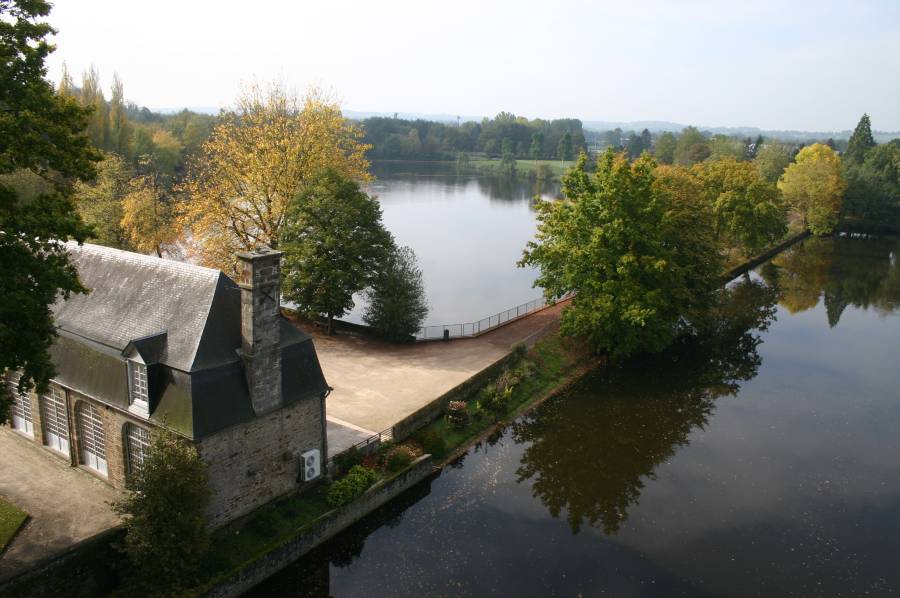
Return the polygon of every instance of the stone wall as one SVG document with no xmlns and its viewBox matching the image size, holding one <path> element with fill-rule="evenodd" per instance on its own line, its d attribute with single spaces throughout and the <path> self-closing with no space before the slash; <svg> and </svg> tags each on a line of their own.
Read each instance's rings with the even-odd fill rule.
<svg viewBox="0 0 900 598">
<path fill-rule="evenodd" d="M 442 416 L 449 402 L 455 400 L 468 400 L 474 393 L 478 391 L 492 378 L 499 375 L 505 368 L 516 360 L 516 354 L 512 351 L 487 367 L 443 394 L 395 424 L 392 429 L 394 441 L 400 441 L 405 439 L 416 431 Z"/>
<path fill-rule="evenodd" d="M 209 509 L 209 519 L 214 528 L 243 515 L 263 504 L 297 489 L 299 482 L 299 454 L 310 449 L 319 449 L 323 458 L 322 473 L 327 448 L 325 442 L 324 399 L 314 396 L 219 432 L 196 443 L 200 454 L 209 465 L 210 486 L 214 494 Z"/>
<path fill-rule="evenodd" d="M 359 498 L 346 506 L 333 510 L 314 522 L 310 527 L 293 539 L 274 549 L 239 571 L 229 578 L 220 582 L 206 592 L 207 597 L 224 597 L 239 596 L 269 577 L 293 563 L 312 549 L 333 537 L 351 525 L 433 474 L 434 470 L 431 455 L 424 455 L 418 459 L 407 469 L 395 477 L 375 485 Z"/>
<path fill-rule="evenodd" d="M 84 469 L 118 489 L 124 489 L 127 469 L 124 435 L 125 423 L 132 423 L 148 429 L 154 428 L 148 422 L 132 416 L 86 396 L 51 382 L 52 387 L 60 388 L 65 392 L 68 421 L 68 431 L 69 451 L 67 455 L 46 446 L 39 397 L 33 392 L 28 393 L 32 408 L 33 431 L 34 431 L 33 442 L 59 458 L 61 465 L 80 466 L 82 461 L 79 452 L 79 437 L 75 415 L 75 409 L 78 403 L 82 401 L 89 403 L 99 411 L 102 420 L 105 439 L 104 446 L 109 475 L 105 476 L 85 466 Z M 20 434 L 24 441 L 29 441 L 27 437 Z"/>
</svg>

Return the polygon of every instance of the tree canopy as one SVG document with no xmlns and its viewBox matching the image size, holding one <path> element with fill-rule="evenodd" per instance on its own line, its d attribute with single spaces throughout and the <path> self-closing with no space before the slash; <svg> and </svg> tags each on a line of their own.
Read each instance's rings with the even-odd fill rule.
<svg viewBox="0 0 900 598">
<path fill-rule="evenodd" d="M 787 202 L 801 217 L 805 225 L 813 234 L 820 235 L 830 234 L 838 224 L 846 184 L 842 175 L 840 159 L 834 151 L 826 145 L 817 143 L 804 148 L 797 154 L 795 162 L 787 167 L 778 184 Z"/>
<path fill-rule="evenodd" d="M 47 351 L 57 334 L 49 307 L 58 297 L 84 291 L 61 241 L 72 239 L 82 241 L 91 233 L 76 211 L 71 198 L 74 182 L 90 180 L 94 175 L 94 162 L 99 159 L 84 132 L 90 117 L 90 111 L 81 107 L 72 99 L 57 95 L 46 78 L 45 60 L 54 48 L 45 38 L 55 31 L 41 19 L 49 14 L 50 4 L 44 0 L 0 1 L 0 119 L 0 269 L 4 273 L 0 279 L 0 369 L 22 370 L 20 389 L 36 385 L 42 392 L 54 370 Z"/>
<path fill-rule="evenodd" d="M 845 158 L 859 163 L 863 162 L 869 149 L 875 147 L 876 143 L 872 134 L 870 118 L 867 114 L 863 114 L 848 142 L 847 149 L 844 154 Z"/>
<path fill-rule="evenodd" d="M 131 562 L 137 571 L 142 593 L 169 595 L 192 585 L 196 577 L 200 562 L 209 544 L 205 513 L 211 494 L 208 484 L 208 475 L 205 464 L 194 447 L 169 433 L 159 433 L 153 438 L 148 455 L 139 466 L 133 468 L 126 481 L 127 495 L 114 505 L 116 512 L 125 516 L 125 548 Z"/>
<path fill-rule="evenodd" d="M 362 319 L 380 336 L 391 341 L 409 341 L 421 327 L 428 313 L 428 309 L 422 272 L 417 263 L 415 254 L 411 248 L 403 246 L 390 250 L 385 260 L 377 269 L 370 287 L 366 292 L 368 304 Z"/>
<path fill-rule="evenodd" d="M 363 191 L 356 182 L 334 169 L 327 169 L 310 179 L 307 185 L 286 205 L 285 224 L 282 237 L 282 248 L 285 253 L 283 291 L 285 298 L 297 304 L 301 312 L 325 316 L 328 321 L 328 331 L 332 331 L 333 319 L 342 315 L 354 306 L 353 296 L 367 287 L 393 247 L 393 238 L 382 226 L 380 205 Z"/>
<path fill-rule="evenodd" d="M 265 245 L 277 250 L 281 243 L 281 233 L 286 217 L 286 206 L 321 169 L 330 168 L 353 179 L 368 180 L 367 146 L 360 142 L 361 132 L 342 117 L 339 106 L 316 90 L 310 90 L 302 100 L 275 85 L 265 91 L 254 85 L 246 90 L 234 111 L 223 114 L 220 122 L 202 146 L 199 155 L 191 160 L 183 189 L 189 200 L 181 204 L 181 221 L 190 231 L 195 247 L 204 264 L 227 270 L 232 269 L 234 252 Z"/>
<path fill-rule="evenodd" d="M 782 238 L 787 231 L 787 211 L 780 191 L 773 185 L 764 180 L 755 167 L 749 162 L 739 162 L 733 159 L 715 160 L 693 165 L 692 171 L 701 181 L 704 195 L 715 217 L 717 235 L 724 245 L 740 248 L 745 255 L 757 254 Z"/>
<path fill-rule="evenodd" d="M 541 270 L 535 285 L 544 288 L 547 296 L 554 299 L 573 292 L 577 293 L 562 315 L 562 332 L 583 337 L 593 349 L 621 356 L 637 352 L 661 350 L 707 308 L 721 276 L 721 265 L 711 227 L 698 202 L 683 200 L 655 180 L 655 163 L 646 155 L 632 163 L 609 150 L 598 159 L 596 174 L 587 174 L 585 157 L 563 180 L 564 200 L 539 203 L 537 240 L 529 243 L 520 264 L 536 266 Z"/>
</svg>

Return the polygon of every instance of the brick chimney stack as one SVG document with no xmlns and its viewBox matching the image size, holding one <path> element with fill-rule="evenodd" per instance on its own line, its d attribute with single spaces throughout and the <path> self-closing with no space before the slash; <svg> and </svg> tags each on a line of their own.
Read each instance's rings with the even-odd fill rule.
<svg viewBox="0 0 900 598">
<path fill-rule="evenodd" d="M 236 254 L 240 261 L 238 283 L 241 290 L 241 351 L 253 408 L 257 416 L 282 406 L 281 377 L 280 324 L 281 262 L 282 252 L 262 248 L 249 252 L 240 252 Z"/>
</svg>

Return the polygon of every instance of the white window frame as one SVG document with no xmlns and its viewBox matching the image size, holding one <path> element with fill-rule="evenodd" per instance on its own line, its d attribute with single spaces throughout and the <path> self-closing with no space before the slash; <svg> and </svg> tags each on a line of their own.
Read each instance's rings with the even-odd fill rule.
<svg viewBox="0 0 900 598">
<path fill-rule="evenodd" d="M 39 398 L 39 406 L 41 417 L 42 433 L 44 445 L 49 448 L 68 456 L 70 452 L 70 442 L 69 438 L 70 430 L 65 389 L 52 384 L 48 392 Z"/>
<path fill-rule="evenodd" d="M 108 476 L 108 465 L 106 453 L 106 436 L 101 412 L 98 408 L 85 400 L 81 400 L 76 405 L 75 409 L 76 429 L 78 434 L 79 456 L 79 462 L 104 476 Z"/>
<path fill-rule="evenodd" d="M 127 473 L 130 475 L 138 471 L 142 468 L 144 461 L 149 454 L 151 440 L 150 431 L 146 428 L 130 422 L 124 425 L 124 434 L 126 454 L 126 461 Z"/>
<path fill-rule="evenodd" d="M 10 417 L 13 429 L 22 434 L 32 438 L 34 437 L 34 429 L 32 407 L 30 393 L 24 393 L 19 391 L 18 386 L 21 376 L 20 372 L 10 372 L 7 383 L 12 400 L 10 412 Z"/>
<path fill-rule="evenodd" d="M 129 411 L 138 415 L 145 417 L 149 417 L 149 383 L 147 366 L 136 354 L 132 357 L 129 357 L 127 361 L 129 397 Z"/>
</svg>

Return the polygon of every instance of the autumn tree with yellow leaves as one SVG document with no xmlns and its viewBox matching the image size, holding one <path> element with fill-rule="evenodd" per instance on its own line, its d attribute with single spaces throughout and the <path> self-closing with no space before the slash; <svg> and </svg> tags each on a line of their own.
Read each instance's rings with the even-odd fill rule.
<svg viewBox="0 0 900 598">
<path fill-rule="evenodd" d="M 817 143 L 803 148 L 797 155 L 794 163 L 786 168 L 778 184 L 789 206 L 800 215 L 809 231 L 816 235 L 830 234 L 838 224 L 846 183 L 843 177 L 840 157 L 827 145 Z"/>
<path fill-rule="evenodd" d="M 173 203 L 164 185 L 160 184 L 155 174 L 147 174 L 132 179 L 129 183 L 128 192 L 122 200 L 122 218 L 120 224 L 132 248 L 142 253 L 155 252 L 157 256 L 162 257 L 162 248 L 173 243 L 179 238 L 180 230 L 175 216 Z"/>
<path fill-rule="evenodd" d="M 317 173 L 327 168 L 359 181 L 367 181 L 370 177 L 365 153 L 371 147 L 361 143 L 362 132 L 343 118 L 339 105 L 319 90 L 312 89 L 301 98 L 276 84 L 264 89 L 256 85 L 245 90 L 235 109 L 221 115 L 221 122 L 203 144 L 198 156 L 191 161 L 182 191 L 184 195 L 179 216 L 193 249 L 205 265 L 228 270 L 233 267 L 233 255 L 236 251 L 252 249 L 260 245 L 278 249 L 285 220 L 285 207 Z"/>
</svg>

